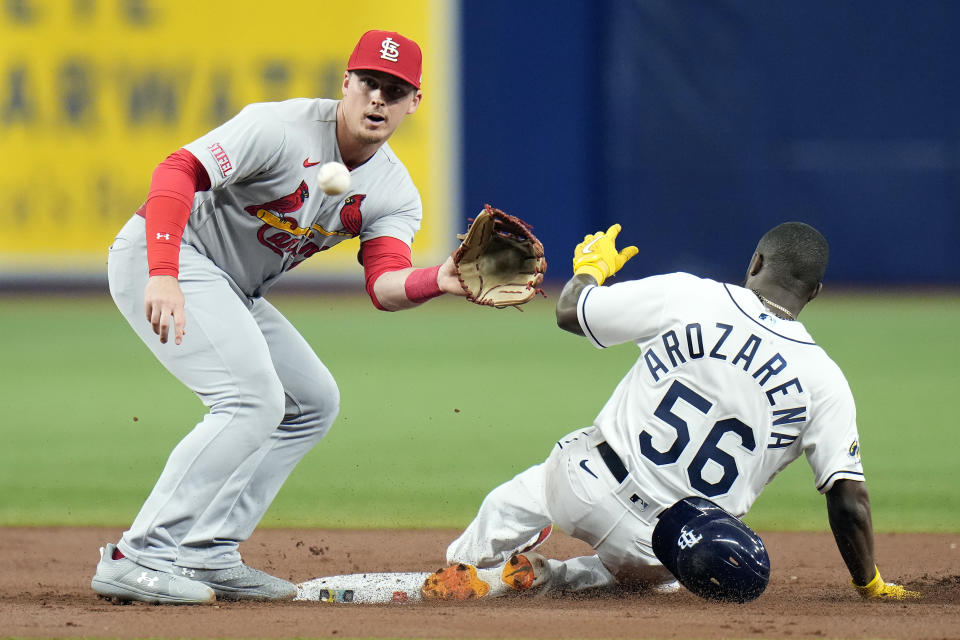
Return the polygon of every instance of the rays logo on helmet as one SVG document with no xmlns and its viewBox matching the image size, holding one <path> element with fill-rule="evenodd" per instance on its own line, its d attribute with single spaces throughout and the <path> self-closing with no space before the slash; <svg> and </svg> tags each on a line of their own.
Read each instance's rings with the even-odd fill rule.
<svg viewBox="0 0 960 640">
<path fill-rule="evenodd" d="M 690 548 L 694 546 L 702 540 L 702 535 L 698 535 L 691 530 L 683 529 L 677 542 L 678 546 L 682 549 Z"/>
<path fill-rule="evenodd" d="M 748 602 L 761 596 L 769 581 L 770 562 L 768 554 L 759 536 L 737 518 L 708 499 L 691 496 L 676 503 L 661 513 L 652 535 L 651 542 L 656 557 L 683 586 L 698 596 L 706 599 L 730 602 Z"/>
</svg>

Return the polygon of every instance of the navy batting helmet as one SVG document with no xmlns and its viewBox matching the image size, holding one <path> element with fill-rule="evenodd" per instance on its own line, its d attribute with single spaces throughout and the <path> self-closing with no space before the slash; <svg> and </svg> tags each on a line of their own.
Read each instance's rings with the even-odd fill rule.
<svg viewBox="0 0 960 640">
<path fill-rule="evenodd" d="M 678 502 L 661 514 L 652 536 L 652 544 L 656 556 L 684 587 L 699 596 L 708 599 L 743 603 L 759 597 L 769 582 L 770 564 L 768 554 L 759 536 L 738 519 L 711 501 L 701 497 L 688 497 Z"/>
</svg>

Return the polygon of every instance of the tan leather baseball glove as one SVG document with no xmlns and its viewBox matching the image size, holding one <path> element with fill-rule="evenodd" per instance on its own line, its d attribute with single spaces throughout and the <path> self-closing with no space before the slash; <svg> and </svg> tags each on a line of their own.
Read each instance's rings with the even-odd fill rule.
<svg viewBox="0 0 960 640">
<path fill-rule="evenodd" d="M 540 288 L 546 268 L 543 245 L 532 232 L 532 227 L 522 220 L 486 204 L 483 210 L 473 220 L 465 234 L 458 236 L 462 244 L 453 252 L 453 258 L 461 285 L 467 294 L 467 299 L 474 303 L 498 308 L 521 305 L 532 299 L 538 292 L 544 294 Z"/>
</svg>

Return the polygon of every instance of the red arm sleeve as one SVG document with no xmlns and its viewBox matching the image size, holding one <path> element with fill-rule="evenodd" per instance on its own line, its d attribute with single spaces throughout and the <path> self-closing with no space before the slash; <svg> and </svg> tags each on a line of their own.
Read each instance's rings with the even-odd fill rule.
<svg viewBox="0 0 960 640">
<path fill-rule="evenodd" d="M 361 243 L 360 260 L 364 267 L 366 290 L 376 308 L 380 310 L 385 310 L 377 299 L 374 292 L 374 283 L 385 272 L 405 269 L 412 266 L 410 246 L 396 238 L 383 236 Z"/>
<path fill-rule="evenodd" d="M 205 168 L 195 156 L 185 149 L 181 149 L 166 158 L 154 171 L 146 203 L 139 213 L 146 218 L 146 234 L 149 275 L 178 275 L 180 244 L 184 228 L 192 208 L 195 192 L 209 190 L 210 180 Z"/>
</svg>

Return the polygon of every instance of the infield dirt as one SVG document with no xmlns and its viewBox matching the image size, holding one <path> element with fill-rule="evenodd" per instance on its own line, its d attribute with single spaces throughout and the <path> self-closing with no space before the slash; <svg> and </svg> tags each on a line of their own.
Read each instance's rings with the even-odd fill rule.
<svg viewBox="0 0 960 640">
<path fill-rule="evenodd" d="M 923 592 L 922 601 L 865 603 L 854 591 L 829 533 L 761 533 L 771 555 L 772 573 L 769 589 L 757 600 L 745 605 L 708 603 L 684 591 L 669 595 L 637 595 L 578 597 L 520 597 L 462 603 L 366 605 L 295 602 L 280 604 L 254 603 L 223 603 L 211 607 L 117 606 L 97 598 L 88 585 L 98 557 L 98 547 L 119 537 L 120 530 L 85 528 L 0 528 L 0 636 L 31 637 L 194 638 L 392 637 L 457 638 L 889 638 L 960 638 L 960 534 L 894 534 L 877 536 L 877 556 L 884 577 Z M 370 571 L 427 571 L 441 567 L 446 543 L 456 535 L 455 531 L 260 530 L 240 548 L 247 563 L 298 583 L 313 577 Z M 556 532 L 540 550 L 547 556 L 563 558 L 590 552 L 582 543 Z"/>
</svg>

